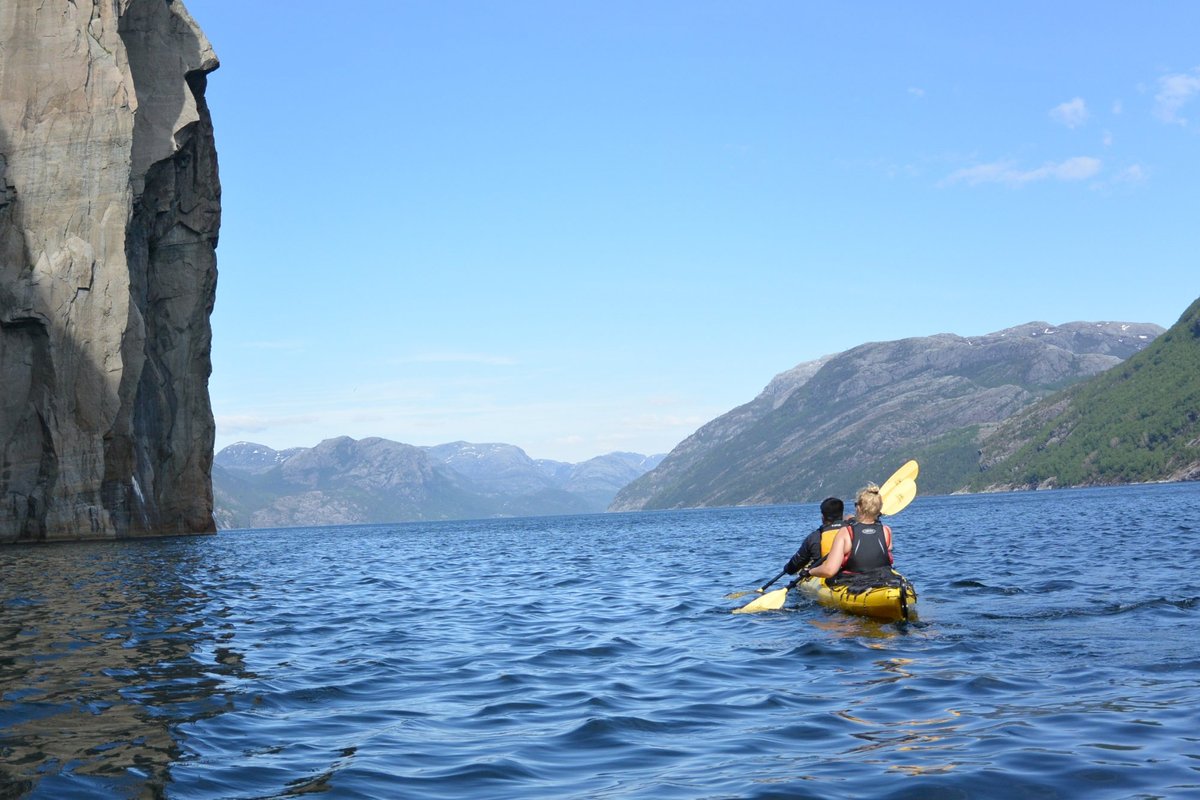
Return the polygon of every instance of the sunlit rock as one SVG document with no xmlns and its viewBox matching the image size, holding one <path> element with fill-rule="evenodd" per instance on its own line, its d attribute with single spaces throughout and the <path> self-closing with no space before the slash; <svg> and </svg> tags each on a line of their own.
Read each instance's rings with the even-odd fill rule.
<svg viewBox="0 0 1200 800">
<path fill-rule="evenodd" d="M 206 75 L 219 65 L 209 44 L 179 0 L 116 0 L 100 3 L 59 0 L 5 0 L 0 5 L 0 541 L 93 538 L 214 531 L 210 477 L 214 427 L 208 392 L 220 192 L 211 123 L 204 98 Z"/>
</svg>

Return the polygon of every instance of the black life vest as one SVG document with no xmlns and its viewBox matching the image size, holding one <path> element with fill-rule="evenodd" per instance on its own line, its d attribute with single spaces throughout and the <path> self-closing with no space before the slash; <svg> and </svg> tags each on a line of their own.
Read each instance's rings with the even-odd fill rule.
<svg viewBox="0 0 1200 800">
<path fill-rule="evenodd" d="M 891 543 L 892 536 L 890 527 L 878 521 L 873 523 L 856 522 L 848 526 L 851 540 L 849 552 L 842 566 L 842 572 L 863 573 L 890 567 L 892 563 Z"/>
</svg>

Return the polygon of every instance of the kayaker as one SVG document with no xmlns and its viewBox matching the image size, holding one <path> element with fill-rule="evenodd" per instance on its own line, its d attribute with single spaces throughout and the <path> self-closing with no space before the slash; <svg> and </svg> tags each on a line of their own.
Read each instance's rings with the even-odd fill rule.
<svg viewBox="0 0 1200 800">
<path fill-rule="evenodd" d="M 832 583 L 871 577 L 889 578 L 893 575 L 892 534 L 891 527 L 879 522 L 882 504 L 879 488 L 872 483 L 857 492 L 855 506 L 855 521 L 837 531 L 827 557 L 823 563 L 808 570 L 801 570 L 800 578 L 808 576 L 836 579 Z"/>
<path fill-rule="evenodd" d="M 821 525 L 808 535 L 801 546 L 785 565 L 784 570 L 786 574 L 793 575 L 805 568 L 818 566 L 830 551 L 835 534 L 851 520 L 844 519 L 844 502 L 836 497 L 827 497 L 820 505 L 822 520 Z"/>
</svg>

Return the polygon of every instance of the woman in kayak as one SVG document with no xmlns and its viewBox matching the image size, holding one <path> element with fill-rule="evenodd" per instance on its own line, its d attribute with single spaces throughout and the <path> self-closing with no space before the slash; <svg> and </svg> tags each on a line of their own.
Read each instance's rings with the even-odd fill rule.
<svg viewBox="0 0 1200 800">
<path fill-rule="evenodd" d="M 878 521 L 883 503 L 878 486 L 869 484 L 857 493 L 855 504 L 855 521 L 839 530 L 834 539 L 828 557 L 821 564 L 809 570 L 801 570 L 800 577 L 805 577 L 805 572 L 814 577 L 836 579 L 830 583 L 878 574 L 880 578 L 892 576 L 892 532 L 889 526 Z"/>
</svg>

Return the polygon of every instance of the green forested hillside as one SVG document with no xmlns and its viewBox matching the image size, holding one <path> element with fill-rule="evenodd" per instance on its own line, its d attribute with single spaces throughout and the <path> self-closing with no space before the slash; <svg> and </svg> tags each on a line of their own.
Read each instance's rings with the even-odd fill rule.
<svg viewBox="0 0 1200 800">
<path fill-rule="evenodd" d="M 970 490 L 1107 484 L 1200 478 L 1200 299 L 1188 308 L 1177 323 L 1145 349 L 1117 367 L 1070 388 L 1009 419 L 984 440 L 981 450 L 981 472 L 964 486 Z"/>
</svg>

